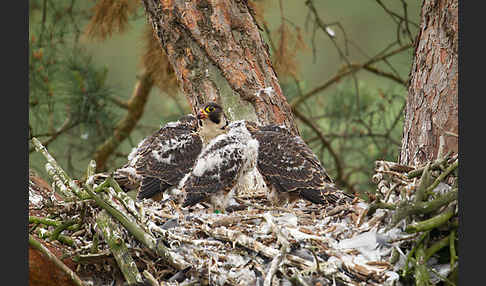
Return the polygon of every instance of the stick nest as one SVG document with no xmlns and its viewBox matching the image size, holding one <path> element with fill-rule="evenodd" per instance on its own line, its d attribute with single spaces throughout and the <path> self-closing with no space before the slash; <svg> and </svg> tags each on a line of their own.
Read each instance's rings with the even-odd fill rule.
<svg viewBox="0 0 486 286">
<path fill-rule="evenodd" d="M 454 233 L 457 226 L 457 179 L 451 166 L 457 166 L 457 157 L 451 157 L 429 164 L 424 168 L 417 168 L 384 161 L 376 161 L 376 172 L 372 179 L 377 185 L 377 190 L 368 204 L 357 198 L 352 205 L 332 207 L 319 206 L 305 201 L 298 201 L 292 209 L 272 208 L 265 198 L 263 190 L 238 195 L 238 200 L 245 208 L 225 213 L 209 213 L 203 205 L 197 205 L 189 210 L 180 208 L 171 201 L 134 200 L 119 188 L 115 181 L 110 178 L 96 185 L 93 173 L 85 182 L 76 182 L 79 189 L 72 192 L 73 180 L 62 176 L 62 169 L 51 170 L 52 186 L 50 192 L 36 184 L 35 176 L 31 175 L 29 182 L 29 232 L 40 241 L 46 240 L 63 247 L 66 257 L 70 257 L 78 265 L 76 271 L 83 281 L 95 284 L 110 283 L 114 280 L 129 281 L 126 271 L 135 272 L 136 281 L 147 280 L 148 285 L 263 285 L 348 285 L 400 285 L 422 273 L 428 282 L 448 281 L 447 276 L 457 268 Z M 108 243 L 107 232 L 100 227 L 101 212 L 108 212 L 115 223 L 110 230 L 118 245 L 126 246 L 124 256 L 129 258 L 125 263 L 113 256 L 115 246 Z M 443 248 L 449 249 L 448 255 L 438 255 Z M 426 203 L 427 211 L 417 211 L 417 206 L 423 207 Z M 89 194 L 79 199 L 84 190 Z M 79 195 L 65 198 L 68 193 Z"/>
</svg>

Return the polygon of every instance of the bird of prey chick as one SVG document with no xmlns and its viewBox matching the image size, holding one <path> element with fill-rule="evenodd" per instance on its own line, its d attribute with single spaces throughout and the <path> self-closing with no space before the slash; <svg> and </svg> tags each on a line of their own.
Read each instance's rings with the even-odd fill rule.
<svg viewBox="0 0 486 286">
<path fill-rule="evenodd" d="M 328 174 L 319 161 L 317 157 L 301 138 L 292 134 L 286 127 L 272 124 L 264 126 L 248 121 L 238 121 L 230 124 L 222 131 L 223 135 L 216 137 L 201 153 L 196 162 L 193 170 L 181 184 L 185 197 L 183 207 L 191 206 L 201 201 L 207 201 L 220 210 L 227 207 L 238 183 L 242 179 L 256 167 L 258 171 L 256 175 L 261 175 L 267 187 L 269 200 L 276 205 L 281 205 L 292 202 L 300 198 L 319 204 L 334 205 L 352 202 L 352 197 L 336 187 Z M 220 106 L 215 103 L 208 103 L 212 110 L 223 110 Z M 207 117 L 211 117 L 211 112 L 207 110 Z"/>
<path fill-rule="evenodd" d="M 179 182 L 192 168 L 204 145 L 208 143 L 211 139 L 223 133 L 228 123 L 220 105 L 210 103 L 202 106 L 196 116 L 190 114 L 182 117 L 177 121 L 168 123 L 150 136 L 142 140 L 137 147 L 128 155 L 128 163 L 113 174 L 115 179 L 124 189 L 138 187 L 138 199 L 149 198 L 160 200 L 163 193 L 176 187 Z"/>
<path fill-rule="evenodd" d="M 227 127 L 229 123 L 224 112 L 222 107 L 216 103 L 210 102 L 201 107 L 198 112 L 197 116 L 200 128 L 199 133 L 204 144 L 207 145 L 211 140 L 219 135 L 224 133 L 227 131 Z"/>
<path fill-rule="evenodd" d="M 227 132 L 213 139 L 202 151 L 196 162 L 192 171 L 181 183 L 181 187 L 184 198 L 182 207 L 189 207 L 194 205 L 199 202 L 209 202 L 216 210 L 225 210 L 230 204 L 235 191 L 234 187 L 236 186 L 239 180 L 255 168 L 258 146 L 258 141 L 252 138 L 246 127 L 245 121 L 237 121 L 227 125 Z"/>
<path fill-rule="evenodd" d="M 190 171 L 194 163 L 202 148 L 202 141 L 197 132 L 199 128 L 197 118 L 192 115 L 186 115 L 176 122 L 167 124 L 157 132 L 143 141 L 136 153 L 136 162 L 135 164 L 136 174 L 142 178 L 139 189 L 138 196 L 139 199 L 148 198 L 160 199 L 160 196 L 166 191 L 177 185 L 184 175 Z"/>
<path fill-rule="evenodd" d="M 290 203 L 300 198 L 304 199 L 316 204 L 335 205 L 352 202 L 352 197 L 336 187 L 332 180 L 313 152 L 302 139 L 300 136 L 292 135 L 286 127 L 275 125 L 259 126 L 254 123 L 249 125 L 248 129 L 252 135 L 259 143 L 257 165 L 257 169 L 262 176 L 267 186 L 269 192 L 267 196 L 272 203 L 280 206 L 286 203 Z"/>
</svg>

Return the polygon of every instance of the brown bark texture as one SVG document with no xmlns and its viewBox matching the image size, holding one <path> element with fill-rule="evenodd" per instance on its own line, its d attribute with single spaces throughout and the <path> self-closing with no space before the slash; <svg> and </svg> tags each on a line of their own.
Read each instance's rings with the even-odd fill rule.
<svg viewBox="0 0 486 286">
<path fill-rule="evenodd" d="M 201 0 L 197 1 L 177 0 L 143 0 L 144 7 L 158 39 L 176 73 L 177 78 L 182 89 L 193 109 L 208 101 L 215 101 L 235 108 L 233 111 L 240 113 L 243 108 L 248 107 L 252 116 L 246 115 L 231 119 L 255 119 L 262 124 L 275 123 L 289 127 L 294 134 L 299 133 L 289 106 L 280 86 L 271 62 L 269 52 L 246 1 L 228 0 Z"/>
<path fill-rule="evenodd" d="M 451 151 L 457 154 L 458 150 L 458 0 L 425 0 L 422 5 L 420 30 L 416 42 L 414 60 L 411 71 L 401 150 L 399 162 L 403 164 L 414 165 L 420 165 L 429 160 L 435 160 L 439 156 Z M 441 148 L 441 154 L 437 154 Z"/>
</svg>

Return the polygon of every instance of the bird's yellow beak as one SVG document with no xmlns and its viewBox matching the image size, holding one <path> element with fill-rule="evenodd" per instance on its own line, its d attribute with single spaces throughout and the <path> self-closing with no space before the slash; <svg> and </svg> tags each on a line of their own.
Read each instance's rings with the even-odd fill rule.
<svg viewBox="0 0 486 286">
<path fill-rule="evenodd" d="M 204 109 L 200 109 L 198 113 L 197 114 L 197 119 L 204 119 L 208 118 L 208 115 Z"/>
</svg>

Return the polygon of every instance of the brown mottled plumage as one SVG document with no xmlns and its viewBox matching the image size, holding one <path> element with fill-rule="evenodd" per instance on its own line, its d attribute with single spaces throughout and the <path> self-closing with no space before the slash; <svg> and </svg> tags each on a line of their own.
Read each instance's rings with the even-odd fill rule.
<svg viewBox="0 0 486 286">
<path fill-rule="evenodd" d="M 329 204 L 333 205 L 352 202 L 352 197 L 337 188 L 330 177 L 320 163 L 317 157 L 302 139 L 298 136 L 292 135 L 285 127 L 276 125 L 258 126 L 253 124 L 249 129 L 253 136 L 259 143 L 257 167 L 265 182 L 269 191 L 268 198 L 276 205 L 281 205 L 287 202 L 292 202 L 300 198 L 319 204 Z"/>
<path fill-rule="evenodd" d="M 141 141 L 128 157 L 128 161 L 125 165 L 114 172 L 114 178 L 124 190 L 139 188 L 138 198 L 151 198 L 159 201 L 165 191 L 177 186 L 179 182 L 192 168 L 204 145 L 220 134 L 226 132 L 225 128 L 228 123 L 221 107 L 213 103 L 209 103 L 202 106 L 196 116 L 190 114 L 182 117 L 179 121 L 169 123 L 150 136 Z"/>
<path fill-rule="evenodd" d="M 276 205 L 292 202 L 300 198 L 319 204 L 334 205 L 351 202 L 353 197 L 338 189 L 313 152 L 299 136 L 293 136 L 287 128 L 273 124 L 259 127 L 255 122 L 239 121 L 228 124 L 222 108 L 218 104 L 211 102 L 202 106 L 196 117 L 189 115 L 177 122 L 168 124 L 153 135 L 141 142 L 131 161 L 136 163 L 129 166 L 135 166 L 137 179 L 141 181 L 138 198 L 151 198 L 173 187 L 181 188 L 184 196 L 183 207 L 192 206 L 201 201 L 210 202 L 214 207 L 222 210 L 229 205 L 237 184 L 256 167 L 268 188 L 268 197 Z"/>
<path fill-rule="evenodd" d="M 197 119 L 192 115 L 183 116 L 179 121 L 173 123 L 169 123 L 142 142 L 135 155 L 136 160 L 135 167 L 137 175 L 141 177 L 140 190 L 139 188 L 138 198 L 152 198 L 175 186 L 176 187 L 178 183 L 191 169 L 202 148 L 202 143 L 201 139 L 197 133 L 198 127 Z"/>
<path fill-rule="evenodd" d="M 227 208 L 231 202 L 232 197 L 234 193 L 234 188 L 239 180 L 254 168 L 257 155 L 258 142 L 252 138 L 245 125 L 245 121 L 238 121 L 231 123 L 228 127 L 228 132 L 217 137 L 208 145 L 203 150 L 197 160 L 192 171 L 185 180 L 181 184 L 185 197 L 182 207 L 189 207 L 203 201 L 209 202 L 216 209 L 223 210 Z"/>
</svg>

